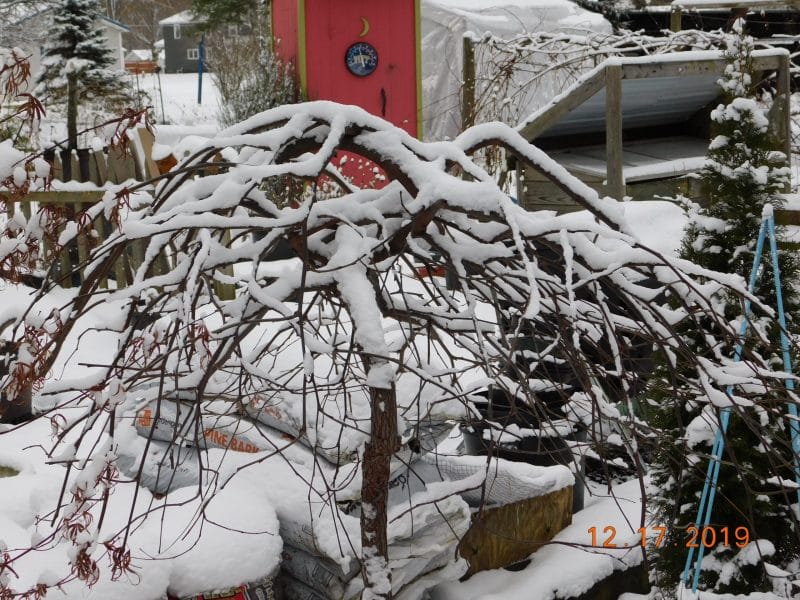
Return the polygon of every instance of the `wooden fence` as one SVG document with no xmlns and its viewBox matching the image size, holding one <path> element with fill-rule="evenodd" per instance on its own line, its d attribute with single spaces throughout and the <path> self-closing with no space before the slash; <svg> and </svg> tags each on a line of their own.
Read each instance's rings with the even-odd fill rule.
<svg viewBox="0 0 800 600">
<path fill-rule="evenodd" d="M 175 164 L 174 160 L 156 164 L 151 157 L 155 137 L 146 129 L 138 128 L 130 132 L 129 152 L 114 148 L 45 153 L 45 157 L 51 164 L 53 180 L 92 183 L 101 187 L 108 183 L 122 183 L 129 180 L 146 181 L 161 174 Z M 76 221 L 84 211 L 102 199 L 105 190 L 57 190 L 30 192 L 20 199 L 0 191 L 0 199 L 5 205 L 7 217 L 12 218 L 19 210 L 28 220 L 34 212 L 48 206 L 64 217 L 65 224 Z M 91 249 L 103 243 L 117 226 L 102 214 L 93 221 L 92 227 L 79 234 L 75 242 L 62 249 L 50 267 L 60 284 L 67 288 L 80 285 Z M 114 280 L 116 289 L 130 285 L 137 269 L 144 261 L 146 241 L 133 241 L 127 245 L 126 250 L 115 264 L 112 273 L 101 281 L 101 287 L 108 289 L 110 279 Z M 153 274 L 165 273 L 169 268 L 175 253 L 159 256 L 153 267 Z M 221 299 L 233 299 L 235 295 L 234 285 L 215 282 L 215 291 Z M 52 247 L 46 242 L 45 256 L 52 255 Z M 232 268 L 225 268 L 226 275 L 233 275 Z"/>
<path fill-rule="evenodd" d="M 105 190 L 58 190 L 59 182 L 72 181 L 94 184 L 100 186 L 110 183 L 122 183 L 129 180 L 145 181 L 159 174 L 158 165 L 150 158 L 154 141 L 152 134 L 145 129 L 135 129 L 131 136 L 129 151 L 115 148 L 56 152 L 45 153 L 45 158 L 50 164 L 55 190 L 30 192 L 21 199 L 0 191 L 0 199 L 5 205 L 6 215 L 10 220 L 19 211 L 29 220 L 35 211 L 46 207 L 63 216 L 65 224 L 74 221 L 87 209 L 102 199 Z M 103 243 L 114 230 L 115 225 L 102 215 L 94 220 L 91 228 L 78 236 L 76 242 L 62 249 L 50 266 L 51 273 L 60 276 L 59 283 L 68 288 L 80 284 L 83 279 L 83 268 L 86 264 L 91 249 Z M 117 288 L 129 285 L 137 268 L 144 261 L 144 242 L 133 242 L 128 245 L 125 252 L 114 266 L 112 277 Z M 155 267 L 161 271 L 167 269 L 169 257 L 164 256 Z M 52 246 L 50 240 L 45 240 L 44 256 L 52 256 Z M 101 282 L 102 287 L 109 288 L 109 277 Z"/>
</svg>

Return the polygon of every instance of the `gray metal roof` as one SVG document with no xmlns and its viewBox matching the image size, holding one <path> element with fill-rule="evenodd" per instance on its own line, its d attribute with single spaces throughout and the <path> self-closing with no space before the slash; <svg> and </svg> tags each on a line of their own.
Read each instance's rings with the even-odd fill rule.
<svg viewBox="0 0 800 600">
<path fill-rule="evenodd" d="M 622 79 L 622 99 L 623 129 L 673 124 L 684 122 L 695 113 L 718 98 L 721 92 L 717 82 L 719 74 L 709 74 L 697 75 L 688 75 L 631 79 Z M 541 138 L 563 135 L 604 132 L 606 125 L 606 97 L 605 88 L 601 90 L 541 134 Z"/>
</svg>

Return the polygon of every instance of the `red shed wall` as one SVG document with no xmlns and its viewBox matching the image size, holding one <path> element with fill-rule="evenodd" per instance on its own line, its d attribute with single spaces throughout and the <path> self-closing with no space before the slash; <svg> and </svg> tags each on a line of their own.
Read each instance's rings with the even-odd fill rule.
<svg viewBox="0 0 800 600">
<path fill-rule="evenodd" d="M 308 99 L 323 99 L 357 105 L 403 128 L 412 135 L 417 136 L 417 34 L 415 0 L 301 0 L 300 22 L 305 22 L 305 74 L 301 76 Z M 346 50 L 356 42 L 367 42 L 376 48 L 379 56 L 377 69 L 370 76 L 360 77 L 350 74 L 345 63 Z M 369 23 L 369 31 L 363 36 L 364 18 Z"/>
<path fill-rule="evenodd" d="M 291 64 L 296 74 L 298 67 L 298 22 L 299 17 L 298 6 L 298 0 L 272 0 L 272 29 L 276 53 L 285 63 Z"/>
</svg>

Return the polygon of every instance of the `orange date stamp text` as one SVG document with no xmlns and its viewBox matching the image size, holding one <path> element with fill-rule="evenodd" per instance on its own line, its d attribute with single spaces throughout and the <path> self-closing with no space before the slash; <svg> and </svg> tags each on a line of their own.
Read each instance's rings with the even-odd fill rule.
<svg viewBox="0 0 800 600">
<path fill-rule="evenodd" d="M 685 548 L 697 548 L 701 547 L 710 548 L 720 545 L 726 547 L 734 546 L 742 549 L 750 543 L 750 532 L 746 526 L 739 526 L 734 528 L 724 527 L 705 526 L 701 528 L 692 525 L 686 528 Z M 587 528 L 590 535 L 590 545 L 594 547 L 615 548 L 629 547 L 633 544 L 626 543 L 621 545 L 616 542 L 617 530 L 613 525 L 607 525 L 600 530 L 596 527 Z M 654 538 L 653 545 L 659 549 L 665 542 L 667 527 L 663 526 L 638 527 L 639 543 L 644 548 L 648 543 L 648 539 Z"/>
</svg>

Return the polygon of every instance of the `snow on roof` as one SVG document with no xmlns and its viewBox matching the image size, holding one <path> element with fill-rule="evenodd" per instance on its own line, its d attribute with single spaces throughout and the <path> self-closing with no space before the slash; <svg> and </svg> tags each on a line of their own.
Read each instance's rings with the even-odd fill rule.
<svg viewBox="0 0 800 600">
<path fill-rule="evenodd" d="M 537 31 L 556 31 L 573 30 L 602 32 L 611 30 L 610 24 L 599 14 L 585 10 L 569 0 L 498 0 L 490 4 L 482 0 L 423 0 L 422 8 L 423 18 L 441 23 L 450 23 L 454 17 L 464 19 L 467 31 L 480 34 L 488 31 L 497 36 L 515 35 Z"/>
<path fill-rule="evenodd" d="M 124 58 L 125 62 L 146 61 L 152 61 L 152 51 L 145 49 L 133 49 L 126 54 Z"/>
<path fill-rule="evenodd" d="M 200 23 L 204 21 L 203 19 L 195 16 L 191 10 L 185 10 L 170 16 L 164 19 L 159 21 L 159 25 L 174 25 Z"/>
<path fill-rule="evenodd" d="M 124 32 L 130 32 L 130 28 L 126 25 L 119 21 L 105 15 L 100 15 L 99 19 L 103 25 Z"/>
</svg>

